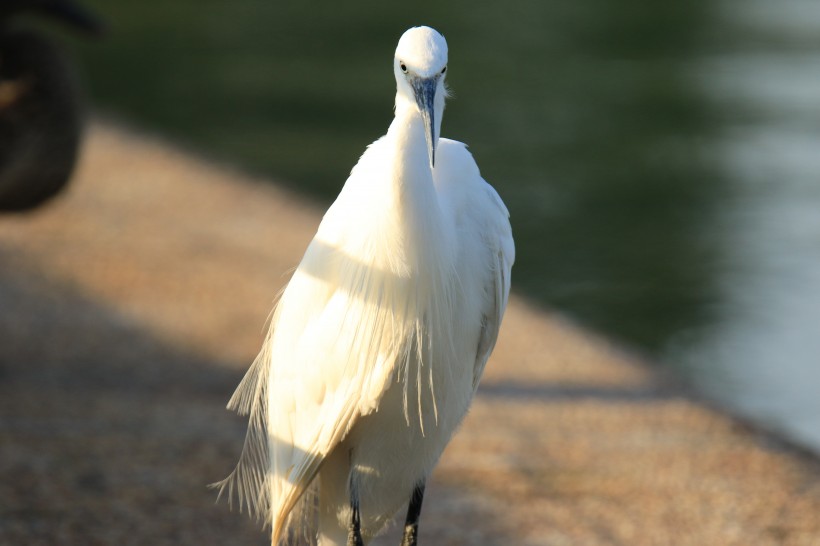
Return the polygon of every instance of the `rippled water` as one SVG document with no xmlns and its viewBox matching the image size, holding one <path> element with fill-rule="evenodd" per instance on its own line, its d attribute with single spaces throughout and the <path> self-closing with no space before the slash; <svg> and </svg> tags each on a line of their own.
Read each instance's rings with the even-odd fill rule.
<svg viewBox="0 0 820 546">
<path fill-rule="evenodd" d="M 716 272 L 717 290 L 711 319 L 673 341 L 668 348 L 668 359 L 679 364 L 700 388 L 710 395 L 820 450 L 820 4 L 811 1 L 757 2 L 725 3 L 722 17 L 729 31 L 746 37 L 742 49 L 700 62 L 698 75 L 706 93 L 725 109 L 726 115 L 714 151 L 728 180 L 728 193 L 707 234 L 718 243 L 721 261 Z"/>
</svg>

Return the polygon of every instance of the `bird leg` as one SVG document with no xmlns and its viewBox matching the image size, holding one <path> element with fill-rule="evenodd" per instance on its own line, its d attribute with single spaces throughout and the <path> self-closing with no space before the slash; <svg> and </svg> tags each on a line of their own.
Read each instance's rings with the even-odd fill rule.
<svg viewBox="0 0 820 546">
<path fill-rule="evenodd" d="M 365 546 L 361 535 L 361 528 L 359 504 L 358 500 L 351 492 L 351 518 L 348 535 L 347 544 L 346 546 Z"/>
<path fill-rule="evenodd" d="M 408 509 L 401 546 L 417 546 L 418 524 L 424 493 L 425 487 L 424 481 L 415 487 L 409 504 Z"/>
</svg>

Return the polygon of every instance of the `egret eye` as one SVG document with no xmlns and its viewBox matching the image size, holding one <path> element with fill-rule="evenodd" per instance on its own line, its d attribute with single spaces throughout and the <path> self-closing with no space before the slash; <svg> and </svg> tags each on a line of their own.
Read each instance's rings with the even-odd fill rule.
<svg viewBox="0 0 820 546">
<path fill-rule="evenodd" d="M 446 71 L 447 69 L 447 66 L 445 66 L 441 71 L 442 76 Z"/>
<path fill-rule="evenodd" d="M 401 62 L 400 63 L 400 69 L 401 69 L 403 73 L 407 73 L 407 67 L 405 63 Z"/>
</svg>

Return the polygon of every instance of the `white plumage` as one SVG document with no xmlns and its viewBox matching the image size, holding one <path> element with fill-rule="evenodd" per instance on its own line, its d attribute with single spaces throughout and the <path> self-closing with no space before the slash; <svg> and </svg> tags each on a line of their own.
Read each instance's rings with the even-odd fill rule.
<svg viewBox="0 0 820 546">
<path fill-rule="evenodd" d="M 514 249 L 507 209 L 495 191 L 482 179 L 473 158 L 462 143 L 438 137 L 444 108 L 447 48 L 444 38 L 430 27 L 408 29 L 399 42 L 394 63 L 397 88 L 395 117 L 386 135 L 370 145 L 352 171 L 342 191 L 327 213 L 275 309 L 269 334 L 260 353 L 228 405 L 251 416 L 246 444 L 237 468 L 220 486 L 272 526 L 272 544 L 285 540 L 344 546 L 350 536 L 354 504 L 358 506 L 357 530 L 366 544 L 408 502 L 416 486 L 423 484 L 467 410 L 495 341 L 508 298 Z"/>
</svg>

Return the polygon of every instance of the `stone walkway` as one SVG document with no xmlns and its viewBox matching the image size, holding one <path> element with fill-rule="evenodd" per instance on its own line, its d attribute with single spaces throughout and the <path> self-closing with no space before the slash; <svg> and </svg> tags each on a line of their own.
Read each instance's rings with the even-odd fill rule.
<svg viewBox="0 0 820 546">
<path fill-rule="evenodd" d="M 31 216 L 0 216 L 0 545 L 145 544 L 157 545 L 266 544 L 266 536 L 254 522 L 218 503 L 205 485 L 228 474 L 241 448 L 246 423 L 222 408 L 259 347 L 270 305 L 313 233 L 322 213 L 315 205 L 275 186 L 186 154 L 166 143 L 98 123 L 91 127 L 84 157 L 69 193 Z M 422 514 L 421 537 L 424 545 L 820 545 L 820 465 L 817 460 L 681 394 L 606 343 L 514 298 L 473 410 L 437 468 Z M 378 544 L 399 544 L 389 536 Z"/>
</svg>

